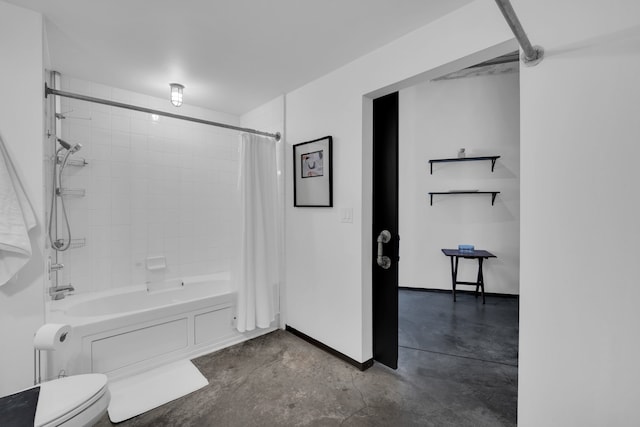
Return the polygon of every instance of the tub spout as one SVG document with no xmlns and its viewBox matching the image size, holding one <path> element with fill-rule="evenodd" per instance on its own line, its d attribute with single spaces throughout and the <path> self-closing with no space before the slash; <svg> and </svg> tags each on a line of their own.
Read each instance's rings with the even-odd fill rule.
<svg viewBox="0 0 640 427">
<path fill-rule="evenodd" d="M 49 289 L 49 295 L 53 298 L 51 299 L 58 300 L 63 299 L 66 295 L 67 292 L 72 292 L 76 289 L 71 285 L 67 285 L 69 286 L 54 286 L 50 288 Z"/>
</svg>

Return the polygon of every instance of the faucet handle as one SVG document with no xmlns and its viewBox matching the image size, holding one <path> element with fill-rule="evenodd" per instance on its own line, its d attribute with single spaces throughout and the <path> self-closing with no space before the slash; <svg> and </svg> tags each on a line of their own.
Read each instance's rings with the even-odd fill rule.
<svg viewBox="0 0 640 427">
<path fill-rule="evenodd" d="M 52 272 L 56 272 L 63 269 L 64 268 L 64 264 L 60 263 L 53 263 L 51 257 L 49 257 L 48 260 L 48 279 L 51 280 L 51 274 Z"/>
<path fill-rule="evenodd" d="M 50 271 L 58 271 L 63 269 L 64 268 L 64 264 L 60 263 L 51 263 L 49 267 Z"/>
</svg>

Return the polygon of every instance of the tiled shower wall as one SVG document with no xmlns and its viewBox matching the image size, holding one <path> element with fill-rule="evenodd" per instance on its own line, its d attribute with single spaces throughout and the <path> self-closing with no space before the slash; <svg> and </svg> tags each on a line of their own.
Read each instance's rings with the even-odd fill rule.
<svg viewBox="0 0 640 427">
<path fill-rule="evenodd" d="M 87 166 L 66 166 L 62 187 L 73 189 L 85 189 L 85 197 L 64 196 L 74 242 L 77 247 L 64 252 L 59 260 L 66 265 L 59 277 L 59 285 L 72 284 L 78 293 L 224 271 L 229 271 L 236 251 L 237 217 L 238 132 L 162 117 L 153 117 L 145 113 L 63 98 L 62 105 L 62 138 L 73 144 L 82 143 L 83 149 L 73 156 L 73 160 L 86 159 Z M 63 76 L 61 89 L 91 96 L 234 124 L 239 122 L 238 117 L 197 108 L 184 106 L 179 109 L 172 107 L 167 99 L 160 99 Z M 165 255 L 167 266 L 166 270 L 152 271 L 146 270 L 146 258 Z M 61 215 L 58 236 L 64 237 Z M 86 239 L 85 246 L 75 239 Z"/>
</svg>

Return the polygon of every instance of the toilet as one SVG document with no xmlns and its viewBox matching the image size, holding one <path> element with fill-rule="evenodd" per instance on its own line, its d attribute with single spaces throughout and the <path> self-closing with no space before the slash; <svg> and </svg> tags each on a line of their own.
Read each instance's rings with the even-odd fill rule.
<svg viewBox="0 0 640 427">
<path fill-rule="evenodd" d="M 110 395 L 107 385 L 107 376 L 103 374 L 81 374 L 57 379 L 39 384 L 40 390 L 34 423 L 34 427 L 47 427 L 62 426 L 66 427 L 85 426 L 92 426 L 106 413 L 110 399 Z"/>
</svg>

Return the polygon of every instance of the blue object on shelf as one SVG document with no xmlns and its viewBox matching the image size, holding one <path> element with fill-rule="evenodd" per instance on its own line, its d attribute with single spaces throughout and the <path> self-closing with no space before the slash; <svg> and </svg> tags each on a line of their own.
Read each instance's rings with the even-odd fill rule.
<svg viewBox="0 0 640 427">
<path fill-rule="evenodd" d="M 460 251 L 469 252 L 473 252 L 474 250 L 474 245 L 462 244 L 463 245 L 458 245 L 458 250 Z"/>
</svg>

